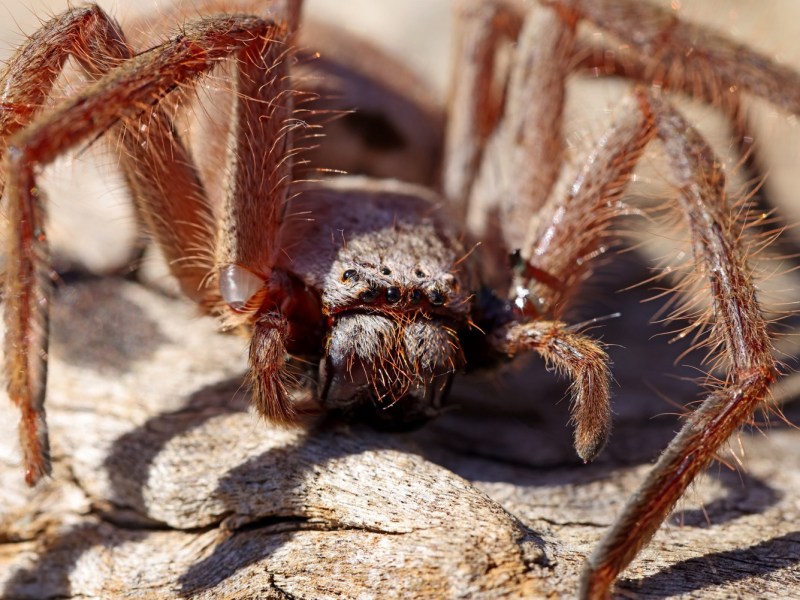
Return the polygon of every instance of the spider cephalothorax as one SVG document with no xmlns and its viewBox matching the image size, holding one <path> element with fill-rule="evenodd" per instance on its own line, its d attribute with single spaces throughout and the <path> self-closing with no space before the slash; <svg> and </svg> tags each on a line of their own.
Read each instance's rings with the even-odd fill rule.
<svg viewBox="0 0 800 600">
<path fill-rule="evenodd" d="M 766 400 L 777 371 L 749 257 L 748 205 L 728 200 L 724 169 L 707 143 L 665 98 L 665 89 L 690 93 L 736 114 L 741 89 L 800 114 L 800 76 L 723 37 L 681 22 L 675 14 L 629 0 L 465 1 L 460 4 L 460 64 L 454 81 L 444 157 L 426 157 L 414 173 L 429 173 L 443 160 L 443 182 L 440 191 L 369 178 L 297 183 L 307 108 L 296 88 L 294 56 L 301 1 L 237 3 L 237 14 L 220 14 L 220 3 L 210 0 L 200 11 L 214 16 L 186 22 L 176 36 L 157 44 L 140 39 L 134 48 L 117 25 L 97 7 L 73 9 L 45 24 L 6 66 L 0 88 L 0 190 L 5 191 L 11 226 L 5 282 L 6 370 L 10 399 L 22 409 L 21 435 L 27 481 L 32 484 L 50 471 L 44 409 L 50 267 L 44 225 L 45 201 L 37 185 L 38 168 L 80 144 L 113 132 L 121 167 L 143 223 L 160 248 L 183 293 L 205 312 L 250 335 L 250 376 L 254 406 L 266 418 L 286 424 L 324 410 L 368 418 L 385 427 L 410 427 L 440 412 L 452 378 L 459 371 L 493 366 L 502 359 L 533 351 L 570 377 L 576 452 L 588 461 L 602 449 L 610 430 L 609 360 L 601 344 L 563 320 L 567 304 L 623 215 L 634 213 L 621 197 L 647 144 L 660 140 L 677 193 L 673 203 L 692 236 L 696 273 L 711 291 L 707 312 L 694 316 L 696 324 L 711 322 L 710 343 L 720 350 L 727 375 L 719 377 L 586 565 L 581 594 L 601 598 L 728 437 Z M 567 78 L 578 69 L 642 80 L 653 89 L 640 85 L 577 173 L 568 173 L 561 125 Z M 199 165 L 175 124 L 193 86 L 226 60 L 224 97 L 214 111 L 196 110 L 194 118 L 221 117 L 202 131 L 213 134 Z M 41 109 L 69 54 L 94 81 L 48 112 Z M 358 128 L 392 142 L 374 148 L 396 150 L 426 127 L 363 114 Z M 354 104 L 385 98 L 398 69 L 373 68 L 354 78 Z M 619 39 L 611 48 L 579 33 L 582 20 L 608 30 Z M 415 88 L 408 82 L 406 106 L 419 104 Z M 172 15 L 182 21 L 191 13 L 183 6 Z M 363 51 L 349 56 L 354 63 L 372 56 Z"/>
<path fill-rule="evenodd" d="M 465 365 L 458 332 L 470 326 L 472 279 L 464 250 L 444 218 L 438 199 L 417 187 L 395 184 L 371 192 L 367 180 L 342 179 L 326 188 L 308 190 L 289 203 L 289 212 L 300 216 L 287 220 L 281 235 L 286 257 L 280 266 L 319 294 L 322 318 L 325 324 L 319 361 L 319 403 L 327 409 L 363 414 L 387 427 L 402 429 L 437 415 L 453 375 Z M 362 208 L 355 212 L 347 210 L 349 204 L 357 204 Z"/>
</svg>

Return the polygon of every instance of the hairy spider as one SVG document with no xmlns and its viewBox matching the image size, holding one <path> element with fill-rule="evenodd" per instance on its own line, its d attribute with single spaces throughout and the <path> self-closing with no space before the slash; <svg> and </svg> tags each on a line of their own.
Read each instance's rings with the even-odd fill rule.
<svg viewBox="0 0 800 600">
<path fill-rule="evenodd" d="M 798 75 L 716 34 L 679 21 L 673 13 L 627 0 L 545 0 L 531 7 L 521 1 L 463 2 L 460 11 L 460 63 L 450 105 L 441 194 L 408 184 L 362 177 L 313 182 L 293 181 L 297 131 L 305 115 L 295 108 L 293 47 L 301 2 L 288 0 L 256 10 L 256 3 L 240 2 L 237 12 L 188 21 L 179 35 L 144 52 L 147 42 L 129 43 L 118 26 L 97 7 L 73 9 L 45 24 L 12 59 L 3 74 L 0 102 L 0 190 L 4 188 L 11 227 L 5 278 L 6 368 L 9 396 L 22 412 L 20 430 L 27 482 L 33 484 L 50 471 L 44 409 L 50 268 L 37 170 L 68 150 L 112 131 L 118 140 L 119 161 L 142 221 L 159 246 L 183 293 L 226 326 L 247 331 L 253 404 L 266 419 L 291 424 L 325 411 L 366 418 L 391 429 L 413 426 L 440 413 L 455 372 L 489 366 L 531 350 L 571 378 L 576 451 L 587 462 L 601 451 L 611 427 L 608 360 L 602 345 L 562 320 L 569 300 L 608 241 L 612 225 L 631 210 L 620 197 L 647 143 L 660 139 L 679 195 L 677 205 L 692 235 L 696 271 L 707 278 L 712 301 L 697 323 L 710 324 L 710 342 L 727 370 L 688 420 L 587 563 L 580 595 L 603 598 L 619 573 L 647 543 L 687 487 L 730 436 L 766 400 L 777 369 L 748 259 L 748 211 L 727 199 L 724 171 L 706 142 L 659 93 L 666 88 L 688 93 L 736 114 L 741 89 L 798 114 Z M 577 68 L 653 83 L 636 89 L 628 106 L 602 138 L 577 174 L 562 174 L 565 150 L 561 128 L 566 79 Z M 215 132 L 226 142 L 208 149 L 211 156 L 227 162 L 226 191 L 221 199 L 179 137 L 173 120 L 194 82 L 228 59 L 233 89 L 220 111 L 231 119 Z M 67 56 L 72 56 L 94 81 L 50 111 L 40 111 Z M 585 20 L 615 35 L 623 44 L 605 47 L 578 34 L 578 23 Z M 177 9 L 176 23 L 198 11 Z M 220 5 L 210 1 L 201 12 L 214 15 Z M 473 239 L 484 245 L 471 253 Z"/>
</svg>

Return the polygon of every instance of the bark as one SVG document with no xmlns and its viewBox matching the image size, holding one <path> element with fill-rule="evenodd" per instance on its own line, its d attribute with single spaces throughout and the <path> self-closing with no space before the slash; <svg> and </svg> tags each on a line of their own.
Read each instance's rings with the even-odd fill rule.
<svg viewBox="0 0 800 600">
<path fill-rule="evenodd" d="M 502 374 L 469 379 L 454 391 L 454 410 L 417 433 L 382 434 L 357 425 L 324 423 L 309 431 L 271 429 L 249 412 L 242 383 L 246 340 L 215 333 L 213 321 L 196 317 L 190 306 L 128 282 L 108 278 L 62 285 L 54 302 L 48 407 L 56 470 L 53 478 L 33 490 L 25 488 L 16 456 L 15 414 L 4 402 L 0 470 L 0 596 L 11 598 L 120 597 L 157 598 L 505 598 L 573 595 L 582 562 L 677 426 L 674 416 L 644 421 L 644 415 L 669 411 L 662 400 L 646 403 L 645 380 L 665 394 L 685 393 L 684 384 L 664 376 L 654 354 L 636 348 L 617 349 L 617 428 L 611 445 L 595 464 L 581 466 L 573 456 L 561 386 L 535 362 L 526 361 Z M 742 434 L 735 445 L 746 466 L 734 472 L 721 465 L 690 492 L 675 516 L 624 575 L 617 592 L 645 597 L 777 596 L 800 587 L 799 506 L 792 492 L 800 486 L 800 457 L 794 452 L 800 433 L 776 419 L 766 433 Z M 641 330 L 618 324 L 605 335 L 623 344 L 622 333 L 647 341 Z"/>
</svg>

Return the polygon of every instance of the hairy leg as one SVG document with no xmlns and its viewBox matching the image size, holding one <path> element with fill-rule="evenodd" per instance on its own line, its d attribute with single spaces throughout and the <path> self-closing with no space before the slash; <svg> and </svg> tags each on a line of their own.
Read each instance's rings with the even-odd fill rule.
<svg viewBox="0 0 800 600">
<path fill-rule="evenodd" d="M 223 59 L 249 46 L 263 47 L 268 41 L 285 37 L 285 28 L 256 18 L 232 17 L 206 20 L 188 27 L 184 33 L 168 43 L 124 62 L 50 113 L 43 115 L 9 139 L 6 163 L 8 186 L 9 218 L 16 226 L 10 230 L 8 276 L 6 280 L 6 362 L 9 396 L 23 411 L 22 435 L 28 483 L 33 483 L 48 471 L 46 432 L 44 425 L 43 401 L 46 364 L 47 306 L 49 299 L 49 276 L 46 238 L 43 231 L 44 205 L 36 186 L 36 170 L 79 143 L 86 143 L 123 123 L 140 125 L 138 118 L 144 114 L 156 115 L 156 132 L 170 145 L 166 121 L 160 120 L 151 107 L 175 87 L 190 83 Z M 198 298 L 199 276 L 197 262 L 181 260 L 196 250 L 197 237 L 189 235 L 187 245 L 175 245 L 165 242 L 162 247 L 183 286 Z M 207 211 L 190 184 L 187 199 L 192 207 L 183 213 L 193 222 L 186 225 L 190 230 L 203 229 L 209 220 Z M 183 172 L 180 165 L 191 164 L 187 160 L 152 176 L 153 190 L 164 198 L 164 179 Z M 157 212 L 150 208 L 154 222 L 163 223 L 160 230 L 170 236 L 170 225 L 160 217 L 164 207 Z M 158 152 L 164 152 L 164 145 L 154 144 Z M 176 200 L 168 197 L 166 205 L 172 206 Z M 159 163 L 157 153 L 153 166 Z M 148 165 L 143 160 L 137 167 Z"/>
<path fill-rule="evenodd" d="M 547 4 L 574 11 L 603 30 L 611 33 L 624 43 L 599 47 L 583 41 L 576 50 L 582 66 L 602 74 L 623 76 L 655 83 L 661 88 L 682 92 L 715 105 L 728 106 L 727 97 L 735 97 L 741 90 L 756 95 L 793 114 L 800 114 L 800 74 L 790 68 L 777 64 L 773 60 L 706 27 L 682 21 L 675 12 L 648 3 L 625 0 L 543 0 Z"/>
<path fill-rule="evenodd" d="M 637 95 L 639 110 L 629 112 L 608 132 L 571 188 L 572 192 L 566 199 L 544 208 L 550 219 L 537 228 L 531 251 L 519 275 L 532 293 L 523 300 L 535 299 L 542 307 L 532 306 L 529 315 L 534 318 L 538 311 L 559 311 L 574 286 L 597 253 L 615 217 L 628 210 L 617 201 L 646 143 L 657 134 L 667 150 L 681 195 L 680 206 L 693 236 L 697 271 L 708 276 L 713 298 L 713 313 L 700 321 L 713 323 L 711 346 L 722 348 L 730 372 L 725 384 L 711 394 L 659 460 L 658 464 L 590 560 L 581 592 L 588 597 L 602 597 L 620 572 L 647 543 L 691 481 L 713 459 L 718 449 L 766 398 L 775 373 L 765 321 L 759 307 L 741 236 L 746 217 L 727 204 L 721 167 L 705 141 L 677 112 L 652 96 L 640 91 Z M 556 284 L 550 281 L 552 272 L 560 274 Z M 563 280 L 570 285 L 563 288 L 558 283 Z M 517 307 L 526 307 L 517 297 Z"/>
<path fill-rule="evenodd" d="M 43 404 L 46 375 L 47 330 L 50 277 L 48 248 L 42 228 L 44 208 L 39 199 L 29 192 L 29 201 L 16 201 L 11 193 L 8 218 L 10 222 L 4 279 L 5 316 L 5 371 L 9 397 L 21 409 L 20 436 L 26 480 L 30 485 L 49 472 L 49 443 L 47 438 Z M 18 153 L 14 146 L 14 135 L 23 130 L 39 115 L 67 58 L 72 55 L 90 76 L 97 77 L 131 55 L 116 24 L 97 7 L 93 6 L 69 11 L 45 24 L 10 61 L 0 76 L 3 91 L 0 106 L 0 196 L 4 190 L 12 169 L 11 164 Z M 21 184 L 33 190 L 32 173 Z M 9 157 L 10 144 L 15 155 Z"/>
<path fill-rule="evenodd" d="M 776 370 L 765 320 L 759 305 L 746 250 L 741 238 L 745 217 L 733 210 L 726 200 L 724 175 L 719 163 L 705 141 L 676 111 L 658 100 L 650 98 L 657 134 L 665 147 L 680 194 L 678 202 L 692 233 L 697 269 L 707 277 L 712 294 L 712 312 L 707 318 L 712 324 L 710 345 L 721 350 L 721 362 L 727 363 L 728 374 L 689 417 L 685 425 L 663 454 L 588 561 L 582 580 L 581 596 L 591 598 L 607 597 L 610 585 L 654 534 L 693 479 L 712 461 L 722 446 L 739 427 L 750 420 L 755 410 L 766 401 Z"/>
<path fill-rule="evenodd" d="M 456 19 L 457 23 L 456 54 L 459 68 L 454 70 L 450 90 L 448 120 L 445 144 L 445 169 L 443 173 L 443 193 L 457 207 L 461 220 L 466 215 L 469 196 L 487 141 L 501 117 L 505 91 L 501 83 L 502 65 L 497 64 L 500 50 L 518 39 L 523 20 L 522 7 L 513 2 L 472 0 L 463 0 L 457 4 Z"/>
<path fill-rule="evenodd" d="M 10 59 L 0 75 L 0 79 L 3 83 L 3 92 L 0 98 L 0 157 L 6 158 L 10 138 L 39 115 L 67 58 L 74 57 L 90 76 L 97 77 L 132 55 L 118 27 L 97 5 L 68 11 L 47 23 L 29 39 L 27 43 Z M 0 196 L 3 192 L 7 179 L 7 167 L 5 160 L 0 170 Z"/>
<path fill-rule="evenodd" d="M 605 445 L 611 430 L 610 385 L 610 374 L 608 366 L 608 356 L 600 343 L 571 329 L 566 324 L 556 321 L 529 321 L 509 324 L 492 333 L 489 342 L 495 350 L 512 357 L 524 352 L 535 351 L 552 367 L 570 377 L 572 381 L 571 392 L 572 400 L 571 405 L 572 421 L 575 428 L 574 443 L 578 455 L 586 462 L 596 457 Z"/>
<path fill-rule="evenodd" d="M 711 394 L 692 422 L 671 446 L 648 481 L 597 553 L 586 575 L 583 594 L 602 595 L 620 571 L 652 535 L 693 477 L 709 463 L 715 452 L 765 398 L 775 370 L 761 312 L 755 294 L 740 234 L 746 224 L 738 219 L 717 186 L 722 177 L 705 144 L 686 123 L 677 126 L 675 112 L 643 93 L 637 94 L 640 110 L 632 110 L 608 132 L 585 168 L 574 181 L 566 200 L 537 192 L 536 198 L 546 198 L 540 218 L 535 216 L 522 244 L 517 245 L 519 222 L 509 224 L 517 233 L 503 232 L 510 249 L 521 248 L 511 295 L 517 308 L 529 319 L 560 315 L 576 285 L 587 275 L 591 260 L 601 253 L 615 217 L 631 210 L 618 201 L 644 146 L 657 134 L 666 143 L 679 178 L 678 184 L 688 195 L 705 186 L 699 207 L 685 200 L 681 206 L 694 236 L 698 269 L 708 274 L 714 299 L 713 347 L 722 347 L 731 364 L 727 381 Z M 701 28 L 683 24 L 673 14 L 644 4 L 621 0 L 550 0 L 543 3 L 556 9 L 568 29 L 577 18 L 585 18 L 617 35 L 633 52 L 621 47 L 618 69 L 615 56 L 602 55 L 604 62 L 580 65 L 596 67 L 595 74 L 625 74 L 689 93 L 735 112 L 738 108 L 738 88 L 761 95 L 794 112 L 798 76 L 749 50 Z M 472 194 L 481 194 L 483 172 L 490 173 L 505 194 L 502 164 L 491 170 L 484 164 Z M 485 221 L 490 221 L 495 203 L 484 200 L 469 207 Z M 497 155 L 507 166 L 538 162 L 520 151 L 512 157 Z M 570 45 L 572 68 L 589 54 L 585 45 Z M 557 93 L 570 68 L 560 69 L 561 84 L 534 86 L 538 93 Z M 714 182 L 699 182 L 704 168 Z M 690 147 L 677 150 L 684 134 Z M 506 208 L 513 209 L 515 199 L 511 193 Z M 512 325 L 521 338 L 523 324 Z M 542 138 L 549 139 L 552 128 L 546 128 Z M 695 166 L 686 173 L 686 165 L 695 161 Z M 543 206 L 537 199 L 528 206 Z M 694 50 L 686 56 L 687 46 Z"/>
<path fill-rule="evenodd" d="M 294 90 L 289 87 L 289 55 L 291 38 L 287 37 L 279 44 L 267 43 L 250 46 L 239 54 L 234 84 L 236 94 L 228 153 L 229 182 L 216 244 L 216 256 L 223 299 L 235 309 L 226 319 L 233 325 L 240 316 L 253 327 L 249 356 L 254 405 L 258 411 L 273 422 L 290 423 L 302 417 L 289 397 L 284 362 L 289 325 L 287 318 L 293 295 L 291 284 L 284 272 L 272 270 L 280 258 L 280 232 L 292 179 L 293 131 L 299 124 L 292 119 Z M 231 296 L 232 287 L 250 281 L 250 297 Z M 231 300 L 244 303 L 242 307 L 232 306 Z"/>
<path fill-rule="evenodd" d="M 517 266 L 512 298 L 520 309 L 532 316 L 545 314 L 559 316 L 567 306 L 571 295 L 587 275 L 593 259 L 604 252 L 609 242 L 609 229 L 615 218 L 630 210 L 620 199 L 632 173 L 647 144 L 655 135 L 649 108 L 640 95 L 640 101 L 624 103 L 619 116 L 595 147 L 574 180 L 565 198 L 552 197 L 542 209 L 542 219 L 534 222 L 520 256 L 521 264 Z"/>
<path fill-rule="evenodd" d="M 464 138 L 467 144 L 481 142 L 483 146 L 482 156 L 469 195 L 466 213 L 466 228 L 473 237 L 486 243 L 490 262 L 486 269 L 487 283 L 495 287 L 508 286 L 509 280 L 500 278 L 506 272 L 507 252 L 520 249 L 525 241 L 528 223 L 544 204 L 551 193 L 560 171 L 564 154 L 562 119 L 566 79 L 571 66 L 576 21 L 547 8 L 533 6 L 526 14 L 513 49 L 501 111 L 495 129 L 485 140 Z M 498 84 L 487 80 L 488 72 L 479 79 L 467 80 L 462 85 L 472 85 L 478 98 L 488 96 L 485 87 Z M 498 50 L 496 42 L 485 46 L 486 53 Z M 496 56 L 484 56 L 481 60 L 491 65 Z M 504 19 L 514 19 L 514 12 L 506 11 Z M 481 25 L 485 30 L 492 22 Z M 480 126 L 473 118 L 473 127 Z M 451 157 L 454 151 L 451 140 Z"/>
<path fill-rule="evenodd" d="M 758 96 L 790 114 L 800 114 L 800 74 L 743 44 L 738 43 L 707 27 L 681 20 L 682 9 L 670 10 L 642 2 L 637 3 L 621 0 L 605 0 L 591 3 L 561 0 L 551 0 L 555 4 L 563 4 L 573 8 L 599 28 L 608 28 L 606 35 L 581 35 L 576 43 L 574 65 L 588 76 L 623 77 L 648 83 L 666 91 L 679 92 L 713 106 L 728 115 L 733 129 L 732 136 L 742 160 L 737 169 L 741 171 L 749 189 L 744 195 L 753 195 L 752 201 L 770 218 L 762 222 L 762 232 L 790 225 L 773 212 L 768 190 L 764 185 L 767 168 L 761 162 L 761 141 L 755 131 L 750 96 Z M 787 237 L 776 239 L 773 248 L 786 255 L 795 253 Z"/>
</svg>

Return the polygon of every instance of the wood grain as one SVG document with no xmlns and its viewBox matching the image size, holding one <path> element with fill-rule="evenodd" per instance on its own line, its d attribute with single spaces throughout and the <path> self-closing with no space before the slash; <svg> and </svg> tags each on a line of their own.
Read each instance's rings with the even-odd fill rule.
<svg viewBox="0 0 800 600">
<path fill-rule="evenodd" d="M 596 463 L 584 467 L 572 455 L 564 403 L 551 409 L 562 391 L 537 363 L 514 368 L 501 378 L 469 380 L 455 392 L 456 409 L 419 433 L 399 435 L 378 433 L 356 425 L 326 423 L 309 432 L 269 428 L 247 411 L 247 392 L 241 388 L 245 340 L 215 333 L 212 320 L 197 318 L 190 306 L 121 280 L 108 278 L 61 285 L 55 301 L 48 409 L 54 447 L 55 477 L 31 491 L 25 488 L 15 453 L 14 414 L 4 402 L 0 470 L 0 596 L 7 598 L 106 597 L 159 598 L 497 598 L 571 596 L 581 562 L 677 426 L 673 417 L 644 421 L 629 404 L 644 399 L 624 361 L 617 357 L 617 424 L 612 444 Z M 800 488 L 800 459 L 795 451 L 800 433 L 780 422 L 763 434 L 741 434 L 746 466 L 737 473 L 719 466 L 689 493 L 670 523 L 625 574 L 617 592 L 642 597 L 774 597 L 800 588 L 800 508 L 793 491 Z"/>
</svg>

